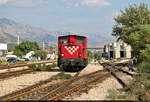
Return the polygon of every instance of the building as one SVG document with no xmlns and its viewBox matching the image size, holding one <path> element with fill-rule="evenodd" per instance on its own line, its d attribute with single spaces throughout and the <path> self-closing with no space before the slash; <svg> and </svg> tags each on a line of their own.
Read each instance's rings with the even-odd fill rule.
<svg viewBox="0 0 150 102">
<path fill-rule="evenodd" d="M 127 44 L 120 40 L 120 41 L 115 42 L 104 45 L 104 52 L 108 53 L 109 58 L 131 58 L 132 56 L 132 50 L 131 46 Z"/>
<path fill-rule="evenodd" d="M 45 50 L 47 53 L 47 58 L 51 58 L 49 59 L 54 60 L 56 57 L 55 50 L 51 49 L 49 50 Z"/>
<path fill-rule="evenodd" d="M 0 56 L 6 56 L 8 51 L 7 48 L 7 43 L 0 43 Z"/>
</svg>

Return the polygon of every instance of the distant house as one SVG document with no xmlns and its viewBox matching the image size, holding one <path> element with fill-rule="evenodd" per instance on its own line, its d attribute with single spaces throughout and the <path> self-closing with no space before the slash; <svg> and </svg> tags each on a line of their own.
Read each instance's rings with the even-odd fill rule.
<svg viewBox="0 0 150 102">
<path fill-rule="evenodd" d="M 54 60 L 56 56 L 55 55 L 55 50 L 51 49 L 47 50 L 45 50 L 47 53 L 47 58 L 49 58 L 53 60 Z"/>
<path fill-rule="evenodd" d="M 31 51 L 25 55 L 25 58 L 32 59 L 32 56 L 36 53 L 33 51 Z"/>
<path fill-rule="evenodd" d="M 8 51 L 7 48 L 7 43 L 4 43 L 0 42 L 0 56 L 6 56 Z"/>
</svg>

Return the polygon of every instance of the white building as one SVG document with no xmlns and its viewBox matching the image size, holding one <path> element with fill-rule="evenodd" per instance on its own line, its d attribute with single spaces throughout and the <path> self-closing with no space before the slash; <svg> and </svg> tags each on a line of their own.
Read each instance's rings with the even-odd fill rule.
<svg viewBox="0 0 150 102">
<path fill-rule="evenodd" d="M 109 56 L 109 58 L 131 58 L 132 56 L 132 50 L 131 46 L 127 44 L 120 40 L 120 41 L 115 42 L 107 44 L 104 46 L 104 52 L 107 52 Z"/>
<path fill-rule="evenodd" d="M 25 58 L 32 59 L 32 56 L 36 53 L 33 51 L 31 51 L 25 55 Z"/>
<path fill-rule="evenodd" d="M 45 50 L 47 53 L 47 58 L 51 58 L 49 59 L 54 60 L 56 57 L 55 50 L 51 49 L 49 50 Z"/>
<path fill-rule="evenodd" d="M 0 56 L 6 56 L 8 51 L 7 48 L 7 43 L 0 43 Z"/>
</svg>

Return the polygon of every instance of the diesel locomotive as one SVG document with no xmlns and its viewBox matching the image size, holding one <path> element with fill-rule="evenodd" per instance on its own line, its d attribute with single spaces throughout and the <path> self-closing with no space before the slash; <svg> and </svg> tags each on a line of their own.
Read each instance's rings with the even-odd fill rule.
<svg viewBox="0 0 150 102">
<path fill-rule="evenodd" d="M 65 36 L 59 36 L 58 39 L 58 66 L 61 70 L 68 71 L 79 71 L 86 67 L 88 63 L 87 54 L 86 45 L 87 47 L 87 38 L 85 36 L 71 35 L 67 35 Z"/>
</svg>

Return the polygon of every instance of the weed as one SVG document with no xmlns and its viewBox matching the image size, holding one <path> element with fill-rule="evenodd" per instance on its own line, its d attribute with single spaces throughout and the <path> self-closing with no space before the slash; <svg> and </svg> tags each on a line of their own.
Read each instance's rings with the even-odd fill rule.
<svg viewBox="0 0 150 102">
<path fill-rule="evenodd" d="M 117 98 L 117 94 L 116 90 L 112 89 L 108 89 L 108 96 L 105 97 L 108 98 L 113 99 L 113 100 Z"/>
<path fill-rule="evenodd" d="M 150 63 L 148 62 L 143 62 L 140 64 L 139 65 L 137 68 L 137 71 L 140 73 L 150 73 Z"/>
<path fill-rule="evenodd" d="M 56 80 L 61 79 L 61 80 L 70 79 L 72 76 L 69 74 L 59 73 L 56 75 L 52 76 L 52 80 Z"/>
<path fill-rule="evenodd" d="M 32 64 L 27 67 L 31 68 L 29 69 L 36 70 L 36 64 Z"/>
<path fill-rule="evenodd" d="M 27 66 L 33 70 L 40 71 L 50 71 L 51 69 L 52 68 L 57 66 L 57 64 L 55 63 L 52 64 L 47 66 L 46 64 L 34 64 Z"/>
</svg>

